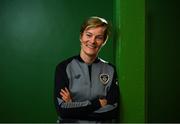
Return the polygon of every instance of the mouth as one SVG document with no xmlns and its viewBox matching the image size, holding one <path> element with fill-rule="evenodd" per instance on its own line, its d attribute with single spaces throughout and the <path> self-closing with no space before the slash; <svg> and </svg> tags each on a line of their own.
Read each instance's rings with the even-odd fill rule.
<svg viewBox="0 0 180 124">
<path fill-rule="evenodd" d="M 97 47 L 98 46 L 87 44 L 85 46 L 91 49 L 96 49 Z"/>
</svg>

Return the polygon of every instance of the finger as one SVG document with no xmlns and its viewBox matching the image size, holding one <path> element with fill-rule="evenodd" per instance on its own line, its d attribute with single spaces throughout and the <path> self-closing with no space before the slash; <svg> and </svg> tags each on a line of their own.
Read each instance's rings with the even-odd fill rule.
<svg viewBox="0 0 180 124">
<path fill-rule="evenodd" d="M 64 96 L 61 98 L 66 102 L 70 101 L 70 99 L 68 97 Z"/>
<path fill-rule="evenodd" d="M 62 101 L 63 100 L 66 102 L 67 99 L 64 97 L 62 97 Z"/>
<path fill-rule="evenodd" d="M 65 96 L 68 97 L 68 94 L 63 90 L 61 90 L 60 94 L 61 96 Z"/>
<path fill-rule="evenodd" d="M 64 96 L 66 95 L 62 92 L 60 92 L 61 97 L 62 96 Z"/>
<path fill-rule="evenodd" d="M 61 92 L 65 95 L 67 96 L 68 95 L 66 91 L 62 89 L 61 88 Z"/>
<path fill-rule="evenodd" d="M 100 103 L 102 107 L 106 105 L 107 105 L 107 100 L 105 99 L 99 99 Z"/>
<path fill-rule="evenodd" d="M 63 94 L 60 96 L 66 99 L 68 99 L 68 96 L 67 96 Z"/>
<path fill-rule="evenodd" d="M 65 87 L 65 90 L 67 94 L 70 94 L 69 90 Z"/>
</svg>

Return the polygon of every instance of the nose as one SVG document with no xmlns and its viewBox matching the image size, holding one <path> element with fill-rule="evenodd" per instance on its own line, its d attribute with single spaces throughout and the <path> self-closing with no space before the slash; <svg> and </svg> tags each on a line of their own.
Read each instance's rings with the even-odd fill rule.
<svg viewBox="0 0 180 124">
<path fill-rule="evenodd" d="M 94 38 L 93 36 L 90 40 L 91 43 L 94 44 L 95 44 L 96 40 L 95 36 Z"/>
</svg>

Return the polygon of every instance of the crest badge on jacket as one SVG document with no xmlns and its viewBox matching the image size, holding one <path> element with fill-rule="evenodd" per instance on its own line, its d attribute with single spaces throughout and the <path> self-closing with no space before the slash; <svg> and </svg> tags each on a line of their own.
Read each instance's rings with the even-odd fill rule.
<svg viewBox="0 0 180 124">
<path fill-rule="evenodd" d="M 100 80 L 103 85 L 106 85 L 108 83 L 109 79 L 109 75 L 107 74 L 100 74 Z"/>
</svg>

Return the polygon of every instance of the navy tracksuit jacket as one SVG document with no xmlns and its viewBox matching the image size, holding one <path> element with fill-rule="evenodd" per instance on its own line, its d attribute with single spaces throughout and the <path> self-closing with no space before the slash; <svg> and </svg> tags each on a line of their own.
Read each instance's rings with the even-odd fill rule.
<svg viewBox="0 0 180 124">
<path fill-rule="evenodd" d="M 80 56 L 74 56 L 58 64 L 56 68 L 55 77 L 55 94 L 54 94 L 56 109 L 58 114 L 60 118 L 60 122 L 83 122 L 83 120 L 89 122 L 110 122 L 118 118 L 119 96 L 119 91 L 116 71 L 114 66 L 110 64 L 99 58 L 98 58 L 90 65 L 84 63 Z M 60 94 L 60 90 L 65 88 L 67 87 L 71 94 L 72 98 L 72 102 L 64 102 L 61 98 Z M 101 108 L 99 100 L 101 98 L 106 98 L 108 102 L 106 106 L 102 107 Z"/>
</svg>

